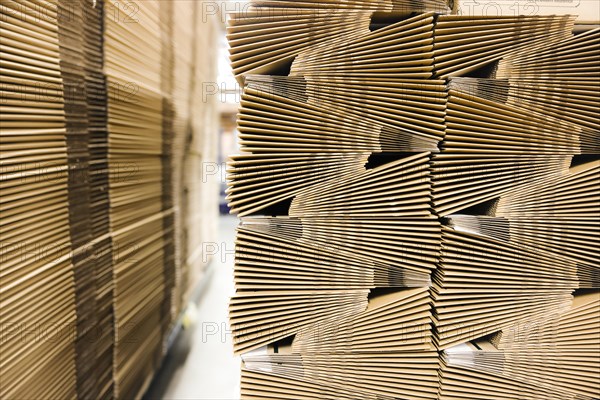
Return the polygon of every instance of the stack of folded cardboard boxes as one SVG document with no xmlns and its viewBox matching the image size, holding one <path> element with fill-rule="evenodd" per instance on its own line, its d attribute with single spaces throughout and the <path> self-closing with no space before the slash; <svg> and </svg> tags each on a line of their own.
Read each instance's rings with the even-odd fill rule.
<svg viewBox="0 0 600 400">
<path fill-rule="evenodd" d="M 433 1 L 252 1 L 246 13 L 233 13 L 228 30 L 233 70 L 244 89 L 238 119 L 240 154 L 231 157 L 228 168 L 228 197 L 232 212 L 242 217 L 236 236 L 235 295 L 229 304 L 235 351 L 243 356 L 241 395 L 243 399 L 480 399 L 484 398 L 591 399 L 600 397 L 599 326 L 600 301 L 599 254 L 600 124 L 600 30 L 587 24 L 598 23 L 598 5 L 582 4 L 585 15 L 577 16 L 577 8 L 543 7 L 535 15 L 465 12 L 464 5 Z"/>
<path fill-rule="evenodd" d="M 1 2 L 0 9 L 1 64 L 0 83 L 1 134 L 0 167 L 1 196 L 0 301 L 2 321 L 0 398 L 140 398 L 165 354 L 167 340 L 203 270 L 202 242 L 215 240 L 217 184 L 202 179 L 202 163 L 216 163 L 215 140 L 218 132 L 215 123 L 215 98 L 202 96 L 202 83 L 216 80 L 216 37 L 220 23 L 215 15 L 201 15 L 201 4 L 193 1 L 172 3 L 155 1 L 125 3 L 99 0 L 63 1 L 18 1 Z M 198 213 L 204 213 L 201 236 L 197 231 Z M 186 230 L 195 238 L 187 245 Z"/>
</svg>

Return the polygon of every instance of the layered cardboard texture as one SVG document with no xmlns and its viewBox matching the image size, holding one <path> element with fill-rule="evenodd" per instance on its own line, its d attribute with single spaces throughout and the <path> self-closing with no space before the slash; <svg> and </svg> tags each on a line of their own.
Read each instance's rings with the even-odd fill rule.
<svg viewBox="0 0 600 400">
<path fill-rule="evenodd" d="M 441 243 L 437 238 L 442 230 L 439 222 L 434 219 L 388 219 L 374 220 L 370 218 L 296 217 L 280 216 L 282 217 L 246 217 L 242 219 L 242 225 L 253 230 L 287 238 L 299 244 L 308 245 L 318 249 L 331 249 L 347 253 L 349 257 L 359 260 L 368 260 L 372 263 L 393 265 L 402 270 L 406 277 L 417 280 L 420 278 L 423 283 L 427 282 L 429 271 L 435 267 Z"/>
<path fill-rule="evenodd" d="M 227 178 L 230 184 L 226 190 L 228 204 L 233 212 L 237 213 L 241 216 L 247 215 L 284 200 L 292 197 L 301 190 L 310 186 L 315 183 L 336 177 L 340 174 L 346 174 L 359 169 L 367 162 L 369 154 L 329 154 L 293 153 L 288 155 L 280 153 L 262 153 L 260 154 L 243 154 L 230 156 L 227 166 Z"/>
<path fill-rule="evenodd" d="M 72 244 L 69 232 L 69 179 L 67 144 L 67 124 L 60 61 L 59 30 L 56 18 L 58 10 L 48 5 L 49 20 L 38 24 L 33 17 L 37 11 L 35 5 L 13 3 L 3 10 L 0 33 L 2 44 L 2 71 L 0 75 L 2 86 L 1 127 L 1 188 L 2 192 L 0 232 L 2 237 L 0 252 L 0 288 L 2 323 L 0 396 L 8 398 L 41 398 L 47 396 L 58 398 L 75 398 L 77 382 L 75 362 L 76 307 L 74 269 L 70 254 Z M 20 11 L 25 18 L 10 15 Z"/>
<path fill-rule="evenodd" d="M 161 62 L 150 62 L 146 60 L 161 60 L 161 34 L 158 3 L 145 3 L 140 6 L 139 15 L 145 23 L 122 24 L 119 20 L 105 16 L 104 69 L 109 87 L 121 88 L 121 96 L 108 98 L 109 163 L 132 166 L 136 170 L 134 179 L 123 179 L 118 175 L 109 180 L 109 194 L 111 201 L 110 217 L 114 243 L 120 246 L 118 257 L 113 267 L 115 337 L 119 338 L 114 348 L 115 397 L 134 397 L 149 376 L 161 354 L 161 304 L 165 301 L 167 276 L 163 272 L 163 265 L 167 259 L 163 230 L 162 201 L 163 191 L 161 177 L 166 166 L 162 162 L 164 106 L 161 90 Z M 123 37 L 138 38 L 141 43 L 123 42 Z"/>
<path fill-rule="evenodd" d="M 206 24 L 195 24 L 201 5 L 189 0 L 175 4 L 148 0 L 126 9 L 118 2 L 84 0 L 80 2 L 3 2 L 0 8 L 0 35 L 2 43 L 0 161 L 1 202 L 0 288 L 2 324 L 0 398 L 111 398 L 134 399 L 142 396 L 165 354 L 167 340 L 204 268 L 201 242 L 213 240 L 217 209 L 216 202 L 216 182 L 203 182 L 201 164 L 216 161 L 215 144 L 209 137 L 218 131 L 205 121 L 216 121 L 214 100 L 202 97 L 202 85 L 191 85 L 191 81 L 216 80 L 215 66 L 208 62 L 217 53 L 213 41 L 220 26 L 214 17 Z M 186 162 L 195 168 L 183 177 Z"/>
<path fill-rule="evenodd" d="M 215 135 L 216 127 L 203 122 L 214 120 L 214 100 L 202 94 L 203 87 L 190 82 L 216 76 L 214 66 L 197 50 L 203 48 L 216 55 L 214 44 L 209 42 L 217 27 L 213 19 L 199 27 L 195 22 L 201 7 L 191 2 L 170 3 L 157 1 L 141 4 L 136 16 L 141 23 L 123 23 L 105 14 L 104 69 L 109 87 L 119 88 L 119 96 L 108 98 L 109 162 L 133 167 L 132 174 L 125 177 L 116 175 L 109 182 L 111 228 L 114 242 L 124 246 L 113 266 L 115 337 L 119 338 L 115 345 L 115 397 L 134 398 L 144 393 L 165 352 L 169 335 L 202 273 L 207 259 L 202 253 L 202 243 L 213 239 L 217 205 L 206 198 L 214 195 L 216 183 L 203 178 L 205 163 L 216 163 L 214 142 L 206 137 Z"/>
<path fill-rule="evenodd" d="M 235 352 L 242 354 L 241 399 L 520 399 L 589 399 L 598 398 L 598 290 L 600 286 L 598 261 L 599 103 L 597 93 L 600 83 L 598 29 L 580 27 L 585 18 L 563 12 L 450 14 L 431 3 L 397 2 L 384 10 L 378 1 L 251 1 L 246 26 L 242 14 L 233 16 L 229 33 L 235 75 L 245 85 L 237 124 L 242 154 L 230 157 L 227 193 L 232 212 L 242 217 L 236 236 L 235 293 L 229 305 Z M 285 12 L 311 23 L 316 40 L 309 40 L 299 21 L 284 31 Z M 337 29 L 344 17 L 348 23 Z"/>
<path fill-rule="evenodd" d="M 447 229 L 442 236 L 442 249 L 439 266 L 434 274 L 432 291 L 436 307 L 434 314 L 437 329 L 438 347 L 443 349 L 470 339 L 493 333 L 505 324 L 510 324 L 525 317 L 551 311 L 569 298 L 571 292 L 580 286 L 576 262 L 565 257 L 504 242 Z"/>
<path fill-rule="evenodd" d="M 442 381 L 440 399 L 462 398 L 466 399 L 499 396 L 509 399 L 521 398 L 525 395 L 534 398 L 557 399 L 588 399 L 597 398 L 600 394 L 597 382 L 597 375 L 600 370 L 597 341 L 597 321 L 600 316 L 600 299 L 598 291 L 578 291 L 565 307 L 556 310 L 543 318 L 539 317 L 504 329 L 493 336 L 472 341 L 464 348 L 453 348 L 444 352 L 441 376 Z M 492 381 L 493 385 L 483 384 Z"/>
<path fill-rule="evenodd" d="M 258 117 L 265 119 L 273 114 L 278 118 L 273 121 L 278 125 L 265 125 L 271 137 L 276 132 L 287 131 L 286 139 L 290 141 L 297 137 L 299 143 L 294 143 L 294 151 L 304 142 L 308 150 L 338 152 L 342 151 L 401 152 L 436 151 L 438 142 L 443 135 L 444 110 L 446 103 L 445 82 L 440 80 L 396 80 L 351 78 L 289 77 L 251 75 L 246 77 L 247 87 L 238 119 L 241 140 L 246 138 L 246 133 L 255 135 Z M 253 136 L 253 141 L 240 140 L 242 150 L 257 152 L 264 146 L 273 145 L 273 141 L 257 143 Z M 290 117 L 285 119 L 284 110 L 289 110 Z M 278 151 L 284 151 L 283 144 L 278 146 Z M 253 111 L 259 107 L 267 110 Z M 300 114 L 303 120 L 297 119 Z"/>
<path fill-rule="evenodd" d="M 598 246 L 598 226 L 593 222 L 599 207 L 589 193 L 597 193 L 600 188 L 598 178 L 600 171 L 599 161 L 593 161 L 570 169 L 569 173 L 559 177 L 546 179 L 500 195 L 490 216 L 452 215 L 450 221 L 454 228 L 487 236 L 553 253 L 562 252 L 577 262 L 580 280 L 587 276 L 588 285 L 598 285 L 597 278 L 593 273 L 596 269 L 595 250 Z"/>
<path fill-rule="evenodd" d="M 242 395 L 252 399 L 254 394 L 269 397 L 269 386 L 276 382 L 285 390 L 303 387 L 319 387 L 322 398 L 328 398 L 325 391 L 330 390 L 342 398 L 358 395 L 365 398 L 394 398 L 400 396 L 414 398 L 433 399 L 437 396 L 439 359 L 431 344 L 431 323 L 430 312 L 431 302 L 427 287 L 390 291 L 373 295 L 364 311 L 344 320 L 337 318 L 321 321 L 309 325 L 297 333 L 291 344 L 267 348 L 267 354 L 251 353 L 242 357 L 246 369 L 242 374 Z M 245 382 L 245 375 L 254 370 L 259 372 L 255 375 L 254 384 Z"/>
<path fill-rule="evenodd" d="M 442 13 L 449 12 L 449 7 L 444 0 L 419 0 L 413 1 L 383 0 L 374 1 L 253 1 L 241 11 L 230 14 L 227 32 L 233 71 L 239 82 L 243 84 L 243 77 L 248 74 L 269 74 L 286 66 L 298 55 L 316 48 L 327 49 L 332 42 L 341 45 L 369 34 L 371 15 L 378 12 L 391 12 L 395 14 L 410 15 L 415 12 L 434 10 Z"/>
</svg>

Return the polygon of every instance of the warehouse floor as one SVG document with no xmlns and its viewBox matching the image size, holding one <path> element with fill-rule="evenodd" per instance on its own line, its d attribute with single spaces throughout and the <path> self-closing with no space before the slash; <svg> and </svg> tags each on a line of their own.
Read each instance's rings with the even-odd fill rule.
<svg viewBox="0 0 600 400">
<path fill-rule="evenodd" d="M 240 359 L 233 356 L 232 338 L 227 325 L 227 304 L 234 291 L 233 281 L 234 237 L 237 218 L 230 216 L 221 216 L 219 223 L 219 240 L 216 244 L 216 253 L 211 263 L 198 302 L 194 327 L 181 331 L 155 380 L 146 395 L 144 399 L 156 399 L 179 400 L 189 399 L 200 400 L 239 400 L 239 381 Z"/>
</svg>

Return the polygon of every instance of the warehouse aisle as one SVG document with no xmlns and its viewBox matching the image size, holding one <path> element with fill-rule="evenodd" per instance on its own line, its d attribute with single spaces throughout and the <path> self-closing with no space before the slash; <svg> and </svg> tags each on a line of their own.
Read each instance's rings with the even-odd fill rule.
<svg viewBox="0 0 600 400">
<path fill-rule="evenodd" d="M 210 275 L 204 285 L 205 293 L 199 298 L 194 329 L 183 330 L 166 360 L 160 373 L 159 382 L 154 385 L 144 398 L 148 399 L 188 400 L 239 400 L 239 380 L 240 358 L 233 356 L 232 339 L 227 326 L 227 307 L 229 299 L 233 292 L 234 231 L 237 224 L 237 218 L 230 216 L 221 216 L 219 223 L 219 241 L 215 244 L 206 244 L 207 249 L 215 254 L 210 266 Z"/>
</svg>

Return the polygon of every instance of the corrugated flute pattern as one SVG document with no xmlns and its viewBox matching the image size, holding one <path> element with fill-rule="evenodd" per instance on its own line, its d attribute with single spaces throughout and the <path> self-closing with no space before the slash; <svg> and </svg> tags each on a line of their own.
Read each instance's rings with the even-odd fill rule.
<svg viewBox="0 0 600 400">
<path fill-rule="evenodd" d="M 235 351 L 243 356 L 241 399 L 256 399 L 591 399 L 600 398 L 600 334 L 599 199 L 600 30 L 575 25 L 575 15 L 503 16 L 452 15 L 445 5 L 429 1 L 255 1 L 246 12 L 233 14 L 228 32 L 235 75 L 245 85 L 237 123 L 242 153 L 230 157 L 228 197 L 232 212 L 242 217 L 236 236 L 235 294 L 229 306 Z"/>
<path fill-rule="evenodd" d="M 169 336 L 204 268 L 201 242 L 213 240 L 218 209 L 212 198 L 217 198 L 217 187 L 202 179 L 202 162 L 216 163 L 214 143 L 217 127 L 205 121 L 216 121 L 214 98 L 202 96 L 202 83 L 216 80 L 216 36 L 221 24 L 214 15 L 200 19 L 201 5 L 194 1 L 148 1 L 121 3 L 107 0 L 49 1 L 12 0 L 0 3 L 0 144 L 0 260 L 0 399 L 140 399 L 164 355 Z M 197 229 L 202 215 L 202 230 Z"/>
</svg>

